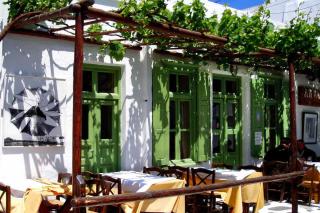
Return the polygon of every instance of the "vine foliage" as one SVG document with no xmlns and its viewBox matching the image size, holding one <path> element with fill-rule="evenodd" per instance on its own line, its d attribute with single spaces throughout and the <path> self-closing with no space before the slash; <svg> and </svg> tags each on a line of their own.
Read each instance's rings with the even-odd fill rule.
<svg viewBox="0 0 320 213">
<path fill-rule="evenodd" d="M 198 61 L 215 60 L 220 68 L 228 69 L 233 72 L 237 72 L 231 65 L 237 63 L 244 64 L 254 67 L 261 65 L 284 69 L 288 68 L 288 61 L 294 61 L 297 68 L 301 71 L 314 77 L 320 77 L 320 68 L 310 62 L 311 57 L 320 57 L 320 21 L 319 17 L 313 19 L 297 10 L 296 15 L 285 28 L 278 29 L 269 21 L 270 15 L 270 11 L 266 9 L 267 2 L 265 6 L 260 6 L 256 13 L 249 16 L 238 14 L 226 8 L 220 18 L 217 14 L 208 15 L 208 12 L 201 0 L 193 0 L 190 4 L 186 4 L 183 0 L 177 0 L 173 6 L 168 0 L 121 0 L 119 11 L 125 17 L 129 17 L 139 24 L 133 31 L 125 31 L 129 27 L 122 24 L 115 23 L 113 27 L 121 30 L 121 37 L 129 41 L 133 41 L 142 45 L 148 44 L 155 45 L 160 49 L 166 50 L 177 49 L 182 49 L 184 54 Z M 216 35 L 227 38 L 226 44 L 222 47 L 213 43 L 205 42 L 198 40 L 183 38 L 178 38 L 173 35 L 166 35 L 157 33 L 147 28 L 148 24 L 153 22 L 169 24 L 210 35 Z M 57 1 L 49 0 L 8 0 L 4 3 L 9 5 L 11 19 L 22 12 L 37 11 L 39 10 L 44 11 L 53 10 L 64 6 L 69 3 L 69 0 L 61 0 Z M 120 42 L 116 41 L 102 45 L 100 49 L 100 53 L 105 53 L 108 49 L 110 55 L 117 60 L 121 60 L 125 53 L 125 46 Z M 275 49 L 279 57 L 263 57 L 255 58 L 249 53 L 258 52 L 260 47 Z M 99 32 L 103 31 L 103 25 L 99 24 L 93 24 L 87 30 L 87 32 Z M 90 38 L 99 41 L 103 41 L 103 36 L 93 36 Z"/>
</svg>

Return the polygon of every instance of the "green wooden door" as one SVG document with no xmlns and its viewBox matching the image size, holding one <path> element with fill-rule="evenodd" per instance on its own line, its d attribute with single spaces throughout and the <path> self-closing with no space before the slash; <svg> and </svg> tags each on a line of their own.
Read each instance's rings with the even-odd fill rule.
<svg viewBox="0 0 320 213">
<path fill-rule="evenodd" d="M 117 154 L 118 142 L 117 137 L 118 129 L 117 118 L 116 120 L 117 111 L 115 105 L 113 101 L 108 101 L 102 100 L 96 99 L 98 100 L 84 100 L 83 107 L 83 120 L 82 161 L 82 170 L 85 170 L 95 172 L 104 172 L 115 171 L 117 168 Z"/>
<path fill-rule="evenodd" d="M 94 172 L 104 172 L 115 171 L 118 169 L 119 143 L 119 113 L 120 75 L 120 68 L 118 67 L 84 64 L 83 81 L 83 97 L 82 120 L 82 138 L 81 163 L 82 171 L 86 170 Z"/>
<path fill-rule="evenodd" d="M 221 162 L 235 166 L 241 164 L 241 149 L 240 126 L 240 97 L 239 86 L 240 82 L 238 78 L 227 77 L 225 76 L 215 76 L 212 81 L 213 96 L 212 105 L 212 158 L 213 162 Z"/>
<path fill-rule="evenodd" d="M 288 82 L 281 77 L 283 76 L 259 76 L 255 79 L 252 79 L 251 84 L 251 111 L 252 109 L 251 118 L 251 152 L 253 157 L 262 158 L 267 151 L 275 147 L 279 144 L 282 137 L 288 137 L 289 133 L 289 107 Z"/>
<path fill-rule="evenodd" d="M 214 98 L 212 106 L 212 142 L 213 162 L 222 162 L 233 166 L 239 165 L 241 157 L 240 131 L 239 118 L 239 104 L 237 99 L 228 99 Z"/>
</svg>

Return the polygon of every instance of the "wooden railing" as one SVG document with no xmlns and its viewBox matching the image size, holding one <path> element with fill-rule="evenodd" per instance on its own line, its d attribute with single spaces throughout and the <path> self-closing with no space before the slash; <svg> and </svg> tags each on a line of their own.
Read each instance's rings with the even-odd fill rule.
<svg viewBox="0 0 320 213">
<path fill-rule="evenodd" d="M 71 202 L 72 208 L 86 207 L 99 206 L 115 204 L 119 204 L 127 202 L 138 201 L 149 199 L 161 198 L 165 197 L 196 194 L 208 191 L 212 191 L 225 188 L 236 187 L 241 185 L 254 184 L 254 183 L 269 182 L 292 179 L 304 175 L 305 171 L 298 171 L 294 172 L 271 176 L 264 176 L 255 178 L 251 178 L 243 180 L 231 181 L 207 185 L 193 186 L 182 188 L 162 190 L 145 192 L 133 193 L 127 194 L 123 194 L 108 196 L 82 197 L 78 198 L 74 198 Z"/>
</svg>

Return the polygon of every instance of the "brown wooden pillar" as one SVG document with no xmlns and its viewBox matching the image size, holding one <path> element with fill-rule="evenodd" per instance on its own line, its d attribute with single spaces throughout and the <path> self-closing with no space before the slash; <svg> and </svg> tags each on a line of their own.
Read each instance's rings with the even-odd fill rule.
<svg viewBox="0 0 320 213">
<path fill-rule="evenodd" d="M 83 41 L 84 43 L 83 31 L 84 21 L 83 10 L 77 12 L 75 19 L 76 23 L 75 32 L 75 40 L 74 59 L 74 63 L 73 86 L 73 137 L 72 168 L 73 180 L 72 178 L 73 188 L 73 196 L 76 196 L 76 175 L 80 174 L 81 170 L 81 143 L 82 121 L 82 95 L 83 63 Z"/>
<path fill-rule="evenodd" d="M 295 72 L 294 67 L 293 60 L 290 59 L 288 60 L 289 64 L 289 82 L 290 88 L 289 86 L 290 94 L 290 126 L 291 138 L 290 136 L 291 142 L 291 171 L 296 171 L 297 169 L 297 145 L 296 124 L 296 110 L 295 89 Z M 296 179 L 292 179 L 291 189 L 292 209 L 292 213 L 297 213 L 298 211 L 297 198 L 297 192 Z"/>
</svg>

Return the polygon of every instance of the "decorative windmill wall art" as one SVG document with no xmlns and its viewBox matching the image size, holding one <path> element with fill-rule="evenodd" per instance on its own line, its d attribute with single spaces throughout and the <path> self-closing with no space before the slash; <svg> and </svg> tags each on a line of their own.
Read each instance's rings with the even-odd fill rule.
<svg viewBox="0 0 320 213">
<path fill-rule="evenodd" d="M 32 146 L 55 145 L 64 145 L 64 137 L 62 131 L 62 127 L 64 119 L 63 116 L 64 115 L 63 111 L 65 103 L 64 80 L 62 79 L 43 78 L 39 77 L 21 76 L 7 76 L 6 87 L 6 94 L 4 106 L 4 129 L 3 133 L 4 137 L 4 146 Z"/>
</svg>

